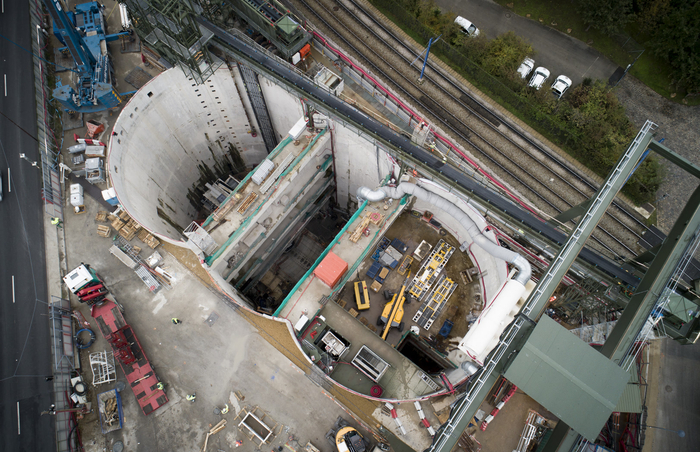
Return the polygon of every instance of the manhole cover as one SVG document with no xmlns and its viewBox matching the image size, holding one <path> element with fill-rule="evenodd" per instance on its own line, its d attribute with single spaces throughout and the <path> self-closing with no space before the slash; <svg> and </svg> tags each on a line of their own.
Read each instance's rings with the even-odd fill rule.
<svg viewBox="0 0 700 452">
<path fill-rule="evenodd" d="M 112 448 L 112 452 L 123 452 L 124 448 L 124 446 L 123 442 L 119 441 L 118 441 L 116 442 L 115 442 Z"/>
<path fill-rule="evenodd" d="M 509 13 L 505 13 L 505 17 L 507 18 L 511 18 L 511 14 Z"/>
<path fill-rule="evenodd" d="M 206 322 L 211 328 L 216 321 L 219 317 L 219 316 L 216 312 L 212 312 L 208 318 L 207 317 Z"/>
<path fill-rule="evenodd" d="M 666 392 L 670 392 L 669 393 L 673 391 L 673 389 L 670 385 L 666 385 L 665 388 Z"/>
<path fill-rule="evenodd" d="M 118 381 L 116 384 L 116 388 L 117 392 L 120 392 L 124 390 L 126 386 L 126 384 L 122 381 Z"/>
</svg>

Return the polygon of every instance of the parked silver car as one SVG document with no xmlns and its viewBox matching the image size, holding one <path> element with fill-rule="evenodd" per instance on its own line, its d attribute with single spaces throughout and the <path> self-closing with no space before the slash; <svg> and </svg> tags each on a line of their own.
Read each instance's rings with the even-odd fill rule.
<svg viewBox="0 0 700 452">
<path fill-rule="evenodd" d="M 538 90 L 540 89 L 549 76 L 550 74 L 549 70 L 543 67 L 538 67 L 535 71 L 528 85 L 529 87 L 533 87 Z"/>
<path fill-rule="evenodd" d="M 522 79 L 525 79 L 530 73 L 534 67 L 534 61 L 532 58 L 526 57 L 521 64 L 517 70 L 517 71 L 520 75 Z"/>
<path fill-rule="evenodd" d="M 460 16 L 457 16 L 454 22 L 460 27 L 460 31 L 470 37 L 477 37 L 480 33 L 479 29 L 475 26 L 468 20 Z"/>
<path fill-rule="evenodd" d="M 571 79 L 563 75 L 559 75 L 556 79 L 551 88 L 554 95 L 559 99 L 561 98 L 566 91 L 572 85 Z"/>
</svg>

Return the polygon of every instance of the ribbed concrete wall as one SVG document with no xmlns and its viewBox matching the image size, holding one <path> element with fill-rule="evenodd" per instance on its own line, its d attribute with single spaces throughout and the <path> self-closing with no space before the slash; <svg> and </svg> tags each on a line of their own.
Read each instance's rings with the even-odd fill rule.
<svg viewBox="0 0 700 452">
<path fill-rule="evenodd" d="M 201 180 L 218 173 L 230 173 L 231 165 L 242 164 L 251 168 L 267 156 L 261 136 L 251 137 L 250 128 L 238 89 L 228 68 L 224 64 L 205 84 L 199 85 L 187 78 L 179 68 L 174 68 L 159 75 L 142 88 L 126 105 L 116 122 L 114 130 L 117 134 L 110 139 L 108 163 L 110 180 L 123 207 L 146 228 L 161 238 L 173 242 L 181 241 L 180 230 L 185 228 L 195 217 L 195 208 L 188 196 Z M 230 145 L 235 146 L 236 151 L 231 152 Z"/>
</svg>

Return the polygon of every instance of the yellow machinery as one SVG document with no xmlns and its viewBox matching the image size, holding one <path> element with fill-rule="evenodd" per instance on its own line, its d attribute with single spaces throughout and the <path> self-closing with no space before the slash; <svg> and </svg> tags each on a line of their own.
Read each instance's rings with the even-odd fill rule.
<svg viewBox="0 0 700 452">
<path fill-rule="evenodd" d="M 366 282 L 364 281 L 359 281 L 354 283 L 355 297 L 358 311 L 361 310 L 365 310 L 370 308 L 370 302 Z"/>
<path fill-rule="evenodd" d="M 394 295 L 389 303 L 386 304 L 380 317 L 380 322 L 385 325 L 385 327 L 382 335 L 382 339 L 385 340 L 391 327 L 396 327 L 403 331 L 403 325 L 402 320 L 404 313 L 404 307 L 405 298 L 404 294 L 406 286 L 405 282 L 404 282 L 399 293 Z M 407 282 L 410 277 L 410 271 L 406 280 Z"/>
<path fill-rule="evenodd" d="M 445 306 L 448 300 L 457 287 L 453 280 L 443 274 L 435 287 L 427 297 L 425 301 L 416 313 L 412 320 L 419 326 L 427 330 L 431 327 L 434 321 Z"/>
<path fill-rule="evenodd" d="M 439 275 L 443 270 L 456 247 L 447 244 L 444 240 L 440 240 L 428 258 L 419 269 L 410 287 L 409 292 L 416 300 L 421 300 L 426 294 L 437 279 Z"/>
</svg>

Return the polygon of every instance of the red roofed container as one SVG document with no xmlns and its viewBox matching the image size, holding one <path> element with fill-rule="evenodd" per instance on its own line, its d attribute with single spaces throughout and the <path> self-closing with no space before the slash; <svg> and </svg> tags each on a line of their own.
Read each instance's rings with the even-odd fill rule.
<svg viewBox="0 0 700 452">
<path fill-rule="evenodd" d="M 330 251 L 327 255 L 314 271 L 314 275 L 327 285 L 332 289 L 337 285 L 348 269 L 348 263 Z"/>
</svg>

